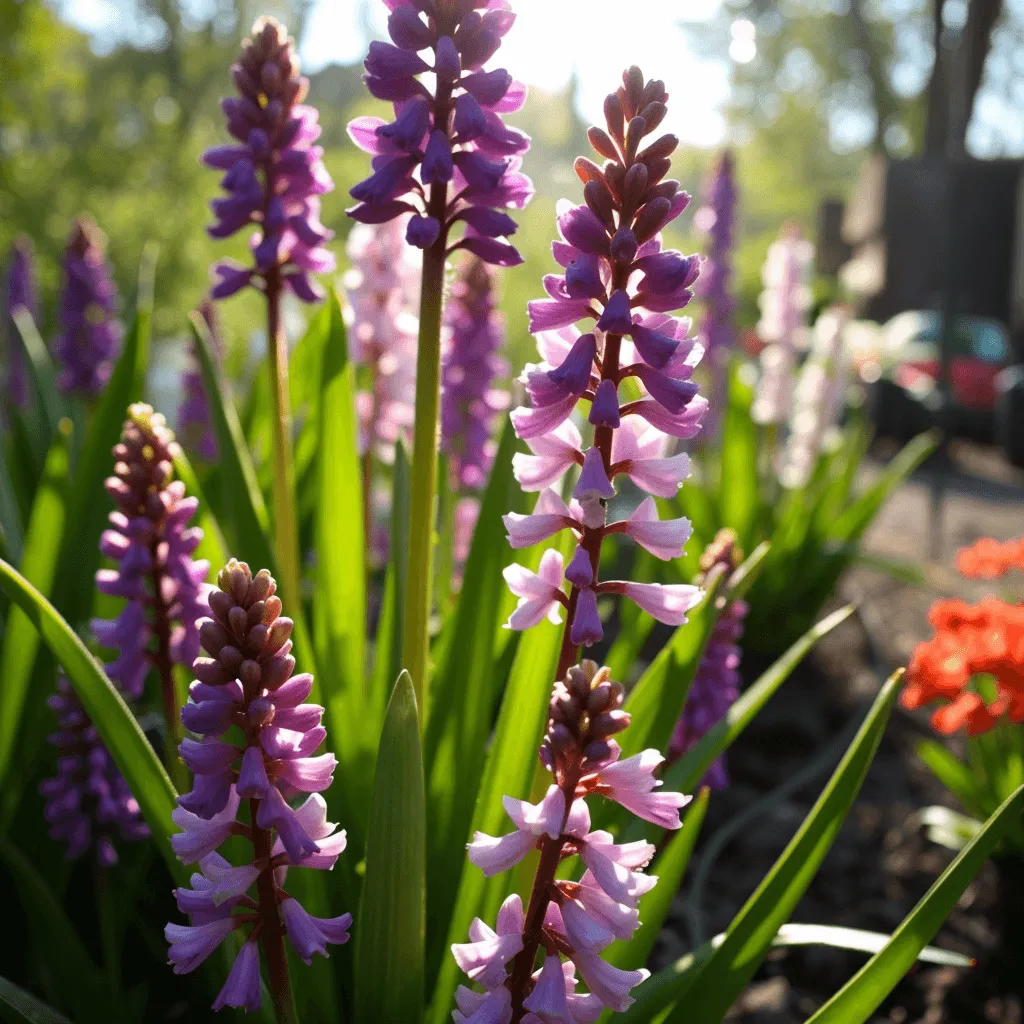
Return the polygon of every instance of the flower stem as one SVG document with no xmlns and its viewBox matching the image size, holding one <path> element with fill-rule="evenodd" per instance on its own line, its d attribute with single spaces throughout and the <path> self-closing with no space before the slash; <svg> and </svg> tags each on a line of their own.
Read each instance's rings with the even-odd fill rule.
<svg viewBox="0 0 1024 1024">
<path fill-rule="evenodd" d="M 409 540 L 403 632 L 403 666 L 410 672 L 422 725 L 424 719 L 429 639 L 429 619 L 432 597 L 432 568 L 438 450 L 437 439 L 440 398 L 440 356 L 444 274 L 448 231 L 444 227 L 448 187 L 446 183 L 434 182 L 431 187 L 427 213 L 443 225 L 438 238 L 423 256 L 419 321 L 409 532 Z M 447 98 L 443 104 L 439 95 L 434 123 L 447 123 Z"/>
<path fill-rule="evenodd" d="M 512 972 L 508 982 L 511 995 L 512 1011 L 511 1024 L 519 1024 L 523 1015 L 523 1001 L 527 995 L 526 986 L 533 973 L 537 950 L 541 942 L 544 920 L 564 844 L 563 836 L 553 839 L 545 835 L 541 844 L 541 853 L 524 921 L 523 936 L 523 947 L 513 960 Z M 566 800 L 566 812 L 562 824 L 563 831 L 581 774 L 577 770 L 568 772 L 561 782 L 561 788 Z"/>
<path fill-rule="evenodd" d="M 273 1001 L 277 1024 L 298 1024 L 298 1017 L 292 992 L 284 943 L 284 930 L 278 905 L 276 881 L 270 863 L 272 846 L 270 830 L 257 827 L 258 800 L 250 799 L 250 813 L 255 862 L 267 864 L 257 880 L 257 889 L 261 922 L 260 938 L 266 962 L 269 985 Z"/>
<path fill-rule="evenodd" d="M 288 376 L 288 350 L 280 313 L 282 286 L 279 269 L 274 269 L 265 275 L 268 323 L 268 353 L 270 368 L 273 415 L 273 470 L 274 544 L 283 602 L 294 607 L 300 607 L 300 561 L 295 500 L 295 479 L 291 432 L 291 421 Z"/>
</svg>

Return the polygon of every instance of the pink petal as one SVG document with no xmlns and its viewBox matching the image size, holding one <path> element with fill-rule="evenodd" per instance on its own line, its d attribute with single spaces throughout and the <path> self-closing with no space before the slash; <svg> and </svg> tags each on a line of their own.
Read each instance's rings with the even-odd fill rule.
<svg viewBox="0 0 1024 1024">
<path fill-rule="evenodd" d="M 623 593 L 641 608 L 663 623 L 678 626 L 687 622 L 686 613 L 698 604 L 703 597 L 703 592 L 699 587 L 681 584 L 643 584 L 628 582 L 623 586 Z"/>
<path fill-rule="evenodd" d="M 488 877 L 498 874 L 509 869 L 521 861 L 534 846 L 537 838 L 527 832 L 522 832 L 518 830 L 501 837 L 492 837 L 481 832 L 476 832 L 472 841 L 467 847 L 468 859 Z"/>
</svg>

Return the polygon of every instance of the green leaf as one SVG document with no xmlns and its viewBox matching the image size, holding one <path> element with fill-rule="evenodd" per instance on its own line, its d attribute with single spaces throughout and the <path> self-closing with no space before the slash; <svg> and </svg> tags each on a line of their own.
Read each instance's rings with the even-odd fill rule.
<svg viewBox="0 0 1024 1024">
<path fill-rule="evenodd" d="M 830 536 L 844 542 L 858 541 L 895 488 L 907 478 L 936 448 L 939 440 L 937 431 L 929 431 L 919 435 L 908 443 L 891 461 L 870 487 L 857 500 L 850 504 L 832 525 Z"/>
<path fill-rule="evenodd" d="M 63 403 L 55 387 L 56 373 L 45 342 L 41 336 L 31 315 L 25 308 L 21 307 L 12 315 L 25 351 L 28 357 L 28 365 L 38 400 L 51 435 L 56 432 L 58 424 L 64 413 Z"/>
<path fill-rule="evenodd" d="M 6 445 L 0 444 L 0 540 L 3 544 L 3 552 L 7 558 L 20 562 L 23 542 L 23 526 L 21 504 L 18 497 L 19 493 L 14 483 L 4 449 Z"/>
<path fill-rule="evenodd" d="M 634 990 L 636 1003 L 620 1016 L 614 1017 L 607 1011 L 601 1016 L 601 1024 L 613 1019 L 616 1024 L 650 1024 L 660 1013 L 678 1002 L 700 975 L 699 969 L 725 941 L 726 933 L 720 933 L 654 975 Z M 782 926 L 772 941 L 772 948 L 816 945 L 852 951 L 873 953 L 884 947 L 891 937 L 883 933 L 835 926 L 789 923 Z M 971 958 L 952 951 L 926 946 L 920 952 L 917 959 L 922 962 L 955 967 L 971 966 L 974 962 Z"/>
<path fill-rule="evenodd" d="M 424 741 L 430 823 L 427 848 L 428 892 L 428 921 L 447 922 L 455 897 L 464 858 L 464 847 L 479 787 L 478 765 L 482 764 L 500 689 L 504 681 L 495 674 L 495 641 L 505 588 L 502 572 L 509 558 L 501 515 L 509 507 L 509 492 L 515 484 L 511 468 L 515 437 L 510 420 L 506 425 L 482 502 L 465 571 L 462 589 L 450 624 L 454 641 L 447 646 L 444 658 L 434 675 Z M 445 951 L 439 944 L 445 938 L 446 928 L 432 935 L 430 954 L 433 964 Z"/>
<path fill-rule="evenodd" d="M 854 611 L 854 606 L 848 605 L 829 615 L 810 630 L 794 644 L 752 685 L 731 706 L 725 717 L 712 728 L 700 741 L 666 772 L 664 777 L 666 789 L 691 792 L 717 757 L 739 736 L 791 673 L 816 642 L 847 618 Z"/>
<path fill-rule="evenodd" d="M 605 955 L 608 962 L 623 970 L 633 970 L 644 966 L 667 918 L 689 862 L 706 814 L 711 789 L 704 787 L 684 815 L 682 826 L 658 855 L 650 870 L 658 879 L 658 884 L 641 898 L 639 908 L 641 925 L 629 941 L 614 943 Z"/>
<path fill-rule="evenodd" d="M 899 692 L 902 676 L 901 669 L 884 684 L 857 734 L 819 798 L 798 831 L 749 900 L 729 925 L 725 940 L 702 969 L 696 993 L 670 1015 L 668 1024 L 718 1024 L 756 970 L 774 937 L 802 897 L 834 841 L 866 775 Z"/>
<path fill-rule="evenodd" d="M 5 978 L 0 977 L 0 1017 L 9 1024 L 72 1024 L 68 1019 L 49 1006 Z"/>
<path fill-rule="evenodd" d="M 269 518 L 233 401 L 225 392 L 219 373 L 208 327 L 200 314 L 196 312 L 189 316 L 213 425 L 217 437 L 220 469 L 224 482 L 228 515 L 224 524 L 232 536 L 234 557 L 247 562 L 256 569 L 275 565 L 269 540 Z"/>
<path fill-rule="evenodd" d="M 424 868 L 426 813 L 418 715 L 411 677 L 404 670 L 397 680 L 385 716 L 377 762 L 367 842 L 366 873 L 360 914 L 356 923 L 356 966 L 355 1019 L 359 1021 L 391 1021 L 416 1024 L 424 1018 L 425 872 Z"/>
<path fill-rule="evenodd" d="M 21 573 L 45 596 L 49 596 L 55 574 L 67 509 L 71 427 L 70 420 L 63 419 L 47 458 L 42 479 L 36 492 L 28 525 L 21 563 Z M 6 626 L 0 660 L 0 789 L 6 776 L 20 731 L 20 723 L 39 644 L 39 635 L 21 609 L 16 607 L 11 610 Z"/>
<path fill-rule="evenodd" d="M 502 804 L 503 795 L 529 798 L 540 743 L 546 723 L 548 708 L 564 627 L 545 621 L 522 634 L 502 701 L 497 723 L 487 758 L 478 774 L 482 778 L 471 829 L 498 836 L 507 830 L 508 820 Z M 487 879 L 462 855 L 462 875 L 444 946 L 465 941 L 471 921 L 476 916 L 492 923 L 499 906 L 509 891 L 509 872 Z M 449 956 L 442 959 L 429 1014 L 431 1024 L 447 1024 L 461 973 L 453 959 Z M 564 530 L 556 547 L 567 560 L 576 536 Z"/>
<path fill-rule="evenodd" d="M 389 629 L 385 631 L 383 618 L 378 631 L 378 661 L 385 651 L 388 669 L 387 680 L 396 678 L 402 667 L 402 650 L 403 636 L 401 612 L 405 605 L 406 580 L 408 561 L 408 525 L 410 513 L 410 468 L 408 454 L 400 437 L 395 445 L 395 458 L 392 470 L 392 511 L 391 518 L 389 564 L 386 583 L 390 584 L 393 603 L 388 606 L 391 611 Z"/>
<path fill-rule="evenodd" d="M 0 586 L 27 616 L 62 667 L 140 806 L 143 815 L 153 834 L 153 838 L 170 869 L 171 876 L 185 885 L 191 873 L 175 857 L 170 845 L 170 836 L 175 829 L 170 817 L 175 805 L 176 794 L 164 769 L 122 697 L 77 635 L 47 600 L 11 566 L 0 560 Z"/>
<path fill-rule="evenodd" d="M 978 779 L 971 768 L 940 743 L 934 740 L 927 739 L 919 742 L 916 748 L 917 754 L 944 786 L 952 792 L 967 810 L 978 812 L 984 799 Z"/>
<path fill-rule="evenodd" d="M 60 570 L 55 590 L 63 613 L 70 623 L 79 624 L 89 615 L 94 597 L 94 574 L 100 563 L 99 540 L 112 507 L 102 485 L 113 469 L 112 449 L 119 439 L 129 404 L 143 399 L 149 358 L 152 305 L 152 267 L 144 258 L 140 273 L 139 295 L 135 320 L 128 334 L 123 350 L 95 411 L 74 471 L 72 492 L 60 558 Z"/>
<path fill-rule="evenodd" d="M 853 563 L 859 567 L 868 568 L 911 586 L 923 588 L 927 586 L 927 579 L 924 569 L 916 562 L 908 560 L 854 551 L 852 558 Z"/>
<path fill-rule="evenodd" d="M 211 508 L 205 499 L 199 479 L 184 452 L 180 449 L 174 460 L 174 468 L 177 478 L 185 485 L 186 493 L 198 499 L 199 505 L 193 520 L 194 525 L 203 531 L 203 538 L 194 554 L 194 558 L 208 560 L 214 573 L 224 566 L 231 557 L 219 524 Z"/>
<path fill-rule="evenodd" d="M 313 604 L 313 633 L 321 679 L 320 690 L 335 741 L 334 746 L 346 784 L 343 790 L 344 819 L 354 848 L 361 850 L 365 841 L 374 761 L 381 725 L 366 669 L 365 635 L 366 623 L 362 480 L 358 456 L 353 371 L 349 359 L 341 306 L 333 289 L 327 303 L 331 309 L 330 330 L 324 359 L 319 402 L 318 493 L 315 533 L 317 557 L 316 598 Z M 359 722 L 359 729 L 351 729 L 352 722 Z"/>
<path fill-rule="evenodd" d="M 80 1024 L 110 1019 L 110 1006 L 113 996 L 107 983 L 60 904 L 30 859 L 6 839 L 0 839 L 0 857 L 15 881 L 15 888 L 29 923 L 36 955 L 52 973 L 55 990 L 69 1007 Z"/>
<path fill-rule="evenodd" d="M 1020 816 L 1024 800 L 1024 785 L 1009 796 L 953 861 L 896 930 L 883 948 L 811 1018 L 808 1024 L 858 1024 L 867 1020 L 905 974 L 928 941 L 935 935 L 971 881 L 975 877 L 1005 831 Z"/>
</svg>

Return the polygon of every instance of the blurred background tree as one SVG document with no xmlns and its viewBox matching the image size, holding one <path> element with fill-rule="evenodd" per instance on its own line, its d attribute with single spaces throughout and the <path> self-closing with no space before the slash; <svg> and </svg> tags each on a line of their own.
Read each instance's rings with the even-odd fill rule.
<svg viewBox="0 0 1024 1024">
<path fill-rule="evenodd" d="M 208 269 L 231 246 L 206 238 L 207 203 L 217 188 L 216 176 L 197 161 L 204 147 L 224 140 L 218 98 L 229 90 L 228 68 L 241 36 L 264 10 L 283 18 L 298 38 L 314 30 L 315 0 L 264 3 L 244 0 L 105 0 L 115 32 L 84 32 L 68 25 L 81 20 L 78 0 L 55 6 L 39 0 L 0 1 L 0 252 L 22 231 L 35 240 L 45 304 L 44 333 L 51 336 L 61 250 L 73 215 L 88 210 L 106 231 L 119 285 L 129 307 L 140 253 L 148 238 L 160 243 L 156 335 L 181 335 L 184 311 L 199 301 L 208 284 Z M 729 69 L 731 87 L 724 107 L 725 141 L 737 149 L 741 204 L 737 280 L 742 324 L 756 321 L 760 265 L 782 222 L 796 218 L 810 234 L 820 198 L 849 195 L 865 155 L 875 150 L 894 156 L 967 147 L 991 155 L 1024 149 L 1024 126 L 1005 112 L 1021 106 L 1023 0 L 784 0 L 724 0 L 704 21 L 685 23 L 696 53 L 710 55 Z M 505 276 L 505 302 L 513 344 L 526 346 L 525 300 L 538 294 L 540 274 L 549 268 L 554 202 L 574 192 L 572 158 L 586 149 L 578 82 L 573 78 L 564 90 L 547 96 L 533 89 L 531 102 L 515 120 L 535 140 L 525 166 L 538 186 L 538 197 L 522 218 L 518 241 L 528 263 Z M 339 188 L 324 200 L 324 222 L 339 232 L 338 252 L 347 229 L 347 187 L 364 173 L 366 157 L 348 142 L 344 124 L 355 113 L 374 109 L 360 85 L 361 66 L 332 64 L 312 75 L 311 100 L 320 107 L 326 162 Z M 249 296 L 224 304 L 226 330 L 239 363 L 244 358 L 254 308 Z M 677 153 L 675 175 L 697 195 L 714 151 L 683 145 Z M 375 31 L 374 4 L 359 0 L 358 27 L 364 37 Z M 681 236 L 672 243 L 699 249 L 703 239 Z"/>
</svg>

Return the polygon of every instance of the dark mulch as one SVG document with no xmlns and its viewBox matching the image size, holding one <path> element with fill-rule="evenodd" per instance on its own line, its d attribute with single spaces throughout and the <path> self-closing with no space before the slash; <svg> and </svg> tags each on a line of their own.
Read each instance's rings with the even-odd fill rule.
<svg viewBox="0 0 1024 1024">
<path fill-rule="evenodd" d="M 872 553 L 916 559 L 924 564 L 929 586 L 917 589 L 865 570 L 852 571 L 843 581 L 841 597 L 862 602 L 864 618 L 852 617 L 824 640 L 731 749 L 729 761 L 730 789 L 713 795 L 701 840 L 658 950 L 659 966 L 687 952 L 695 942 L 724 930 L 796 831 L 832 772 L 850 735 L 851 720 L 862 715 L 889 669 L 904 663 L 915 642 L 927 635 L 926 609 L 938 594 L 956 592 L 973 599 L 980 595 L 951 570 L 954 550 L 984 534 L 1007 538 L 1023 533 L 1021 476 L 1011 470 L 999 480 L 985 451 L 967 449 L 949 483 L 940 529 L 931 532 L 929 517 L 931 477 L 927 471 L 895 496 L 866 543 Z M 957 805 L 915 756 L 915 743 L 929 732 L 926 717 L 897 707 L 856 802 L 838 838 L 791 919 L 892 932 L 954 856 L 925 838 L 914 820 L 916 811 L 931 804 Z M 1024 868 L 1016 877 L 990 861 L 965 893 L 932 944 L 976 957 L 977 967 L 960 969 L 917 964 L 871 1019 L 896 1024 L 1020 1024 L 1024 1018 Z M 796 1024 L 805 1020 L 865 962 L 866 955 L 819 947 L 773 950 L 727 1019 L 746 1024 Z M 761 666 L 747 663 L 744 676 L 751 682 Z M 731 830 L 728 824 L 745 812 L 751 816 Z M 757 811 L 755 803 L 774 793 Z"/>
</svg>

